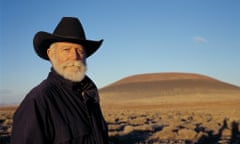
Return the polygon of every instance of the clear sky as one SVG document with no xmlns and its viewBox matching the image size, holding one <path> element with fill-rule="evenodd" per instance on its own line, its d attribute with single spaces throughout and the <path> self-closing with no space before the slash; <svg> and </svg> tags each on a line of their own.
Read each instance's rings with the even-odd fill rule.
<svg viewBox="0 0 240 144">
<path fill-rule="evenodd" d="M 33 50 L 33 36 L 39 31 L 52 32 L 57 24 L 63 16 L 71 16 L 78 17 L 82 23 L 86 34 L 87 39 L 96 40 L 104 39 L 104 43 L 101 47 L 95 54 L 88 58 L 88 70 L 87 74 L 95 81 L 96 85 L 100 88 L 124 77 L 136 74 L 145 73 L 172 72 L 180 72 L 197 73 L 205 75 L 236 85 L 240 86 L 240 0 L 117 0 L 40 0 L 0 0 L 0 90 L 0 103 L 10 103 L 15 102 L 19 103 L 28 92 L 46 78 L 51 66 L 49 62 L 38 57 Z"/>
</svg>

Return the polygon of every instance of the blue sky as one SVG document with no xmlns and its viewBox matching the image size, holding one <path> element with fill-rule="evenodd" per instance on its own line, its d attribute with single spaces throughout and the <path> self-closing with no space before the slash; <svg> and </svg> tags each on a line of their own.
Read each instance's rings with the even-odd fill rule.
<svg viewBox="0 0 240 144">
<path fill-rule="evenodd" d="M 47 77 L 51 64 L 47 61 L 43 60 L 36 55 L 33 49 L 32 39 L 36 32 L 41 31 L 52 32 L 57 24 L 63 16 L 69 16 L 78 17 L 82 23 L 86 34 L 87 39 L 96 40 L 104 39 L 104 43 L 101 47 L 95 54 L 88 58 L 88 74 L 100 88 L 124 77 L 136 74 L 145 73 L 172 72 L 180 72 L 197 73 L 205 75 L 236 85 L 240 86 L 240 69 L 239 65 L 240 59 L 240 1 L 236 0 L 123 0 L 119 1 L 107 0 L 47 0 L 43 1 L 31 0 L 0 0 L 0 97 L 0 103 L 7 103 L 20 102 L 29 91 Z"/>
</svg>

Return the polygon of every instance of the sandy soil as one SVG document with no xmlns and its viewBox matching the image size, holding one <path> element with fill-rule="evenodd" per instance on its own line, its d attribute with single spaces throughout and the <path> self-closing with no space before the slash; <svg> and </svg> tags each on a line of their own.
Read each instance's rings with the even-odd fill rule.
<svg viewBox="0 0 240 144">
<path fill-rule="evenodd" d="M 165 73 L 164 75 L 155 74 L 130 77 L 126 78 L 100 90 L 100 100 L 104 116 L 108 124 L 109 130 L 110 141 L 115 144 L 202 144 L 236 144 L 240 143 L 240 88 L 208 77 L 194 74 Z M 15 107 L 0 108 L 0 144 L 8 144 L 11 133 L 12 119 Z"/>
<path fill-rule="evenodd" d="M 136 76 L 128 77 L 100 90 L 101 103 L 105 117 L 109 125 L 109 134 L 112 141 L 117 144 L 140 144 L 138 143 L 170 144 L 174 143 L 181 144 L 196 144 L 217 143 L 221 144 L 236 143 L 240 143 L 240 88 L 202 75 L 175 73 L 166 73 L 162 74 L 138 75 Z"/>
<path fill-rule="evenodd" d="M 240 93 L 238 94 L 229 94 L 228 96 L 219 94 L 217 99 L 213 96 L 199 95 L 196 100 L 196 96 L 192 96 L 164 97 L 156 99 L 144 99 L 125 101 L 121 103 L 121 101 L 114 102 L 109 100 L 102 99 L 102 106 L 105 117 L 109 124 L 111 140 L 115 143 L 133 144 L 134 143 L 225 143 L 238 143 L 240 136 Z"/>
</svg>

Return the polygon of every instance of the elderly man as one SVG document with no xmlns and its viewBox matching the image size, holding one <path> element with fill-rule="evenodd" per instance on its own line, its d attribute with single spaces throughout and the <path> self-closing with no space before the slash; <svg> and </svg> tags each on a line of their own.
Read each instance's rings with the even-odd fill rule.
<svg viewBox="0 0 240 144">
<path fill-rule="evenodd" d="M 34 36 L 34 47 L 37 54 L 42 58 L 51 62 L 52 66 L 51 71 L 46 79 L 29 92 L 18 108 L 14 116 L 14 121 L 11 142 L 13 144 L 104 144 L 108 143 L 107 126 L 103 117 L 99 103 L 98 91 L 95 85 L 88 76 L 85 75 L 86 69 L 86 59 L 96 51 L 100 47 L 102 40 L 98 41 L 86 40 L 86 38 L 80 21 L 76 18 L 68 17 L 64 17 L 57 26 L 53 33 L 39 32 Z"/>
</svg>

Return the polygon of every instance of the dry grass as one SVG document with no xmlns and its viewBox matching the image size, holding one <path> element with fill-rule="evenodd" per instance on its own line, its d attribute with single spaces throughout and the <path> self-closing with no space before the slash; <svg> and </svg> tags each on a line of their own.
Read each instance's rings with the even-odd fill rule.
<svg viewBox="0 0 240 144">
<path fill-rule="evenodd" d="M 223 93 L 210 95 L 200 95 L 202 94 L 188 95 L 168 96 L 156 98 L 128 100 L 109 100 L 107 96 L 102 97 L 102 106 L 105 118 L 109 125 L 109 134 L 113 142 L 117 144 L 151 143 L 218 143 L 230 143 L 237 140 L 240 136 L 240 93 L 234 92 L 227 94 Z"/>
<path fill-rule="evenodd" d="M 12 129 L 13 119 L 13 115 L 16 109 L 16 107 L 14 106 L 9 106 L 5 107 L 0 107 L 0 144 L 8 144 L 10 141 L 10 137 Z"/>
<path fill-rule="evenodd" d="M 234 141 L 236 142 L 240 137 L 240 97 L 239 93 L 229 93 L 228 95 L 224 94 L 219 94 L 207 96 L 207 95 L 191 95 L 185 96 L 183 95 L 154 98 L 133 100 L 116 101 L 102 97 L 101 102 L 103 113 L 108 124 L 110 140 L 116 144 L 126 144 L 149 143 L 195 143 L 230 143 Z M 12 118 L 15 108 L 15 107 L 5 107 L 0 109 L 1 135 L 1 141 L 5 141 L 7 143 L 10 136 L 12 122 Z"/>
<path fill-rule="evenodd" d="M 235 86 L 218 81 L 205 76 L 190 74 L 166 73 L 163 75 L 155 74 L 130 77 L 122 80 L 100 90 L 101 103 L 104 116 L 108 124 L 110 140 L 115 144 L 195 144 L 217 143 L 221 144 L 240 143 L 240 88 Z M 0 109 L 0 135 L 1 141 L 8 142 L 11 130 L 12 118 L 15 107 Z"/>
</svg>

